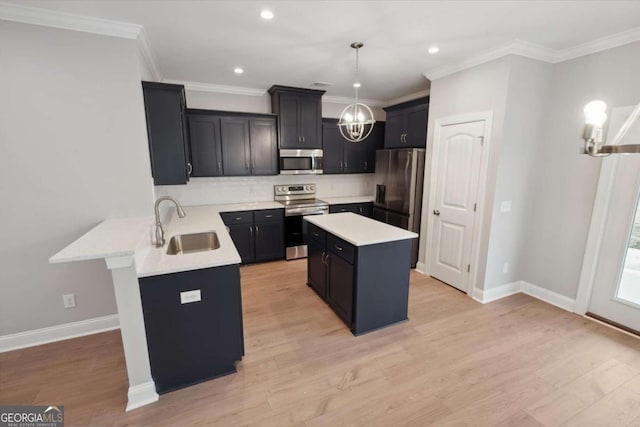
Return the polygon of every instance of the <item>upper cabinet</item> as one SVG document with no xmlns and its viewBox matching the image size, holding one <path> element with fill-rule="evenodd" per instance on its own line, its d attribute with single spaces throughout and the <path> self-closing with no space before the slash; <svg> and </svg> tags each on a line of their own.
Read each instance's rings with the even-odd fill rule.
<svg viewBox="0 0 640 427">
<path fill-rule="evenodd" d="M 343 138 L 337 126 L 338 119 L 331 119 L 325 118 L 323 121 L 323 170 L 324 174 L 338 174 L 373 173 L 375 166 L 375 150 L 383 148 L 383 144 L 385 129 L 385 122 L 376 122 L 370 135 L 363 141 L 359 143 L 351 143 Z"/>
<path fill-rule="evenodd" d="M 278 175 L 278 161 L 276 123 L 276 118 L 272 115 L 254 115 L 242 113 L 219 112 L 204 110 L 189 110 L 188 115 L 191 150 L 194 165 L 193 176 L 238 176 L 261 175 Z"/>
<path fill-rule="evenodd" d="M 184 87 L 179 85 L 150 82 L 142 82 L 145 107 L 152 173 L 155 185 L 169 185 L 184 184 L 188 182 L 191 169 L 189 159 L 185 113 L 186 105 Z"/>
<path fill-rule="evenodd" d="M 322 118 L 321 97 L 326 92 L 317 90 L 295 88 L 275 85 L 271 87 L 269 91 L 271 98 L 272 112 L 278 116 L 279 149 L 322 149 Z"/>
<path fill-rule="evenodd" d="M 428 119 L 429 97 L 425 97 L 400 104 L 383 108 L 387 112 L 386 121 L 386 126 L 384 140 L 384 148 L 424 148 L 426 144 L 427 123 Z"/>
</svg>

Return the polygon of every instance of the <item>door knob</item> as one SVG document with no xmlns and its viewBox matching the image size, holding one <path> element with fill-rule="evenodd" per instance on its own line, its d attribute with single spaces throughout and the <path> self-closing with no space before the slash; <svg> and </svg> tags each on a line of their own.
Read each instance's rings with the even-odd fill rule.
<svg viewBox="0 0 640 427">
<path fill-rule="evenodd" d="M 438 216 L 440 215 L 440 211 L 438 210 L 434 210 L 433 213 L 434 215 Z"/>
</svg>

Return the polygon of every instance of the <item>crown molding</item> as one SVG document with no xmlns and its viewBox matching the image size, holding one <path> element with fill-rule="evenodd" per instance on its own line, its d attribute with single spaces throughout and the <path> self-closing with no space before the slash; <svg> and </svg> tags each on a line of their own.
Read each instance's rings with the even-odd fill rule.
<svg viewBox="0 0 640 427">
<path fill-rule="evenodd" d="M 426 78 L 433 80 L 509 55 L 517 55 L 541 61 L 555 64 L 631 43 L 640 41 L 640 26 L 632 29 L 601 38 L 576 46 L 560 50 L 556 50 L 521 40 L 516 40 L 509 44 L 496 49 L 486 51 L 462 61 L 430 69 L 423 74 Z"/>
<path fill-rule="evenodd" d="M 266 89 L 253 88 L 236 86 L 214 84 L 167 79 L 163 79 L 162 82 L 167 83 L 184 85 L 187 90 L 207 92 L 239 95 L 252 96 L 263 96 L 267 93 Z"/>
<path fill-rule="evenodd" d="M 640 41 L 640 27 L 636 27 L 622 32 L 600 38 L 580 45 L 558 51 L 557 52 L 557 56 L 558 60 L 555 62 L 560 62 L 573 59 L 617 47 L 627 44 Z"/>
<path fill-rule="evenodd" d="M 142 58 L 151 72 L 153 77 L 155 81 L 162 81 L 162 76 L 155 60 L 154 54 L 146 34 L 145 30 L 141 27 L 139 34 L 137 38 L 137 42 L 139 51 Z"/>
<path fill-rule="evenodd" d="M 402 103 L 430 95 L 430 89 L 420 91 L 416 92 L 396 98 L 386 101 L 385 106 L 388 106 Z"/>
<path fill-rule="evenodd" d="M 4 20 L 29 24 L 63 29 L 129 39 L 137 39 L 142 29 L 142 25 L 97 18 L 38 8 L 5 2 L 0 2 L 0 20 Z"/>
<path fill-rule="evenodd" d="M 322 96 L 322 102 L 336 104 L 344 104 L 346 105 L 354 103 L 354 97 L 333 96 Z M 371 107 L 381 107 L 387 104 L 385 101 L 372 99 L 359 99 L 358 101 L 363 103 Z"/>
</svg>

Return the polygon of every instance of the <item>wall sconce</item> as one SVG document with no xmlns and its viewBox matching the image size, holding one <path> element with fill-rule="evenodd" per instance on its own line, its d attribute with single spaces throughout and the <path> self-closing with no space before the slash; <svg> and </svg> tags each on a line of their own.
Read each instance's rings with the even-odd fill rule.
<svg viewBox="0 0 640 427">
<path fill-rule="evenodd" d="M 620 142 L 628 132 L 634 123 L 640 116 L 640 102 L 634 109 L 613 139 L 610 145 L 602 145 L 603 139 L 603 126 L 607 118 L 607 105 L 602 101 L 596 100 L 588 103 L 584 108 L 585 118 L 585 125 L 583 135 L 585 142 L 585 153 L 595 157 L 605 156 L 616 153 L 619 154 L 627 154 L 640 153 L 640 144 L 620 144 Z"/>
</svg>

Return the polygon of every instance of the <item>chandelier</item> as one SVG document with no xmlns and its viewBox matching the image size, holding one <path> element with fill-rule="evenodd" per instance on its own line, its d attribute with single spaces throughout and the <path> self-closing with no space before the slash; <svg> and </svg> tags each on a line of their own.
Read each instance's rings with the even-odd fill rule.
<svg viewBox="0 0 640 427">
<path fill-rule="evenodd" d="M 358 101 L 358 90 L 361 85 L 358 78 L 359 64 L 359 49 L 363 47 L 363 43 L 359 42 L 355 42 L 350 45 L 356 52 L 356 82 L 352 85 L 355 89 L 355 101 L 344 109 L 341 114 L 338 125 L 341 134 L 348 142 L 357 143 L 363 141 L 369 136 L 373 129 L 375 121 L 372 110 L 366 105 Z"/>
</svg>

